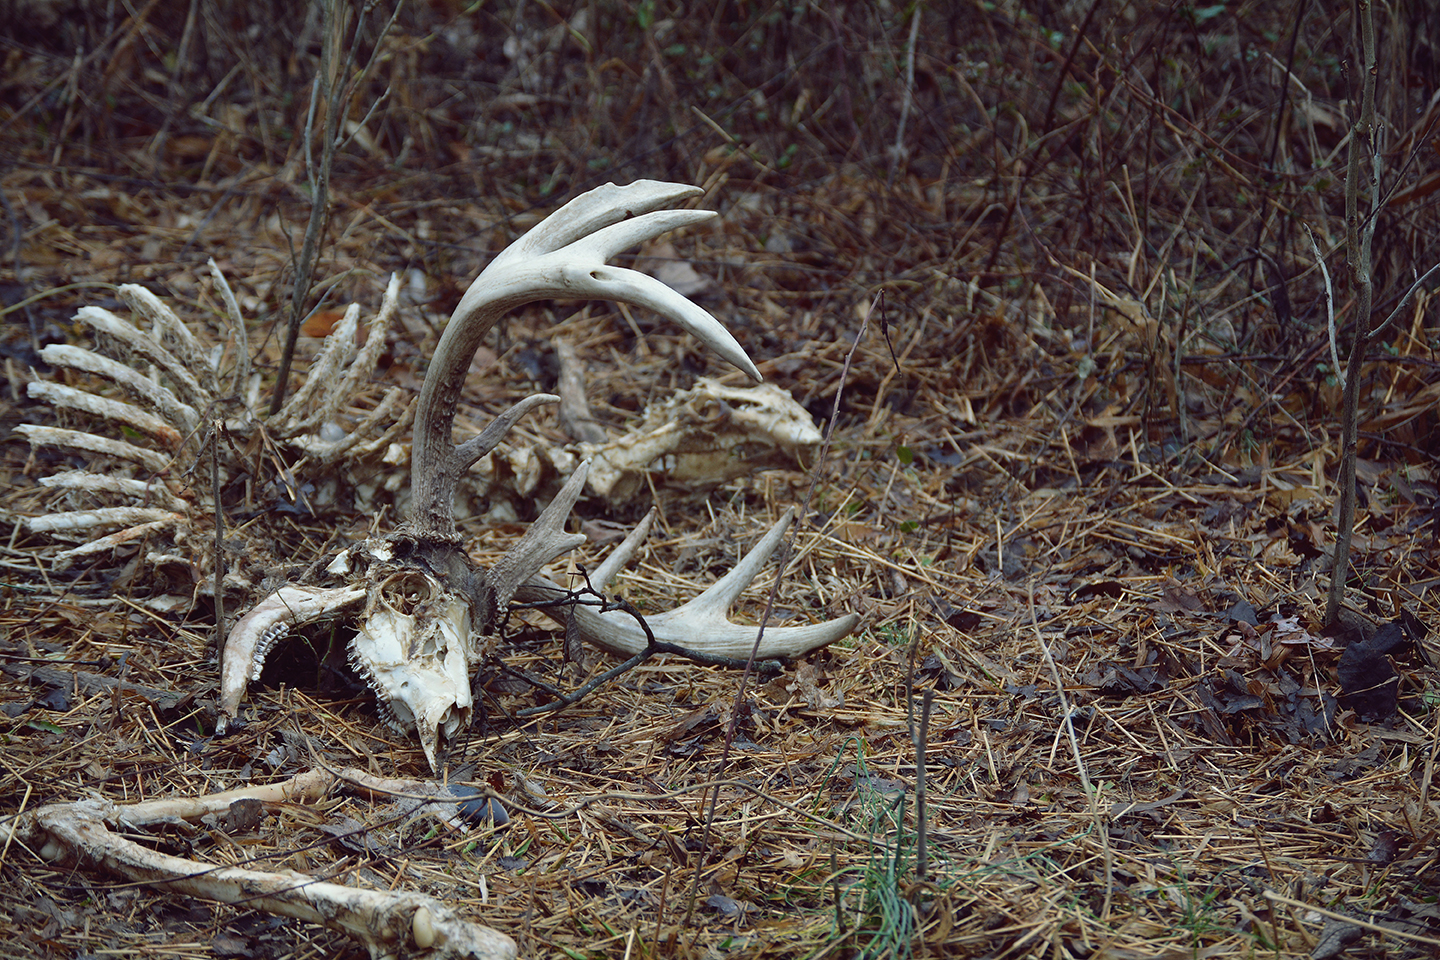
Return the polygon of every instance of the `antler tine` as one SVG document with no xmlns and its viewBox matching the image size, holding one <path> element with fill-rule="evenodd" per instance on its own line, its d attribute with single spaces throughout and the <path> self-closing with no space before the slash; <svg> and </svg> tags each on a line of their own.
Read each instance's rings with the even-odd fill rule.
<svg viewBox="0 0 1440 960">
<path fill-rule="evenodd" d="M 605 559 L 597 568 L 589 573 L 589 585 L 599 592 L 605 589 L 619 572 L 628 565 L 638 548 L 647 539 L 658 511 L 653 506 L 643 519 Z"/>
<path fill-rule="evenodd" d="M 560 402 L 560 397 L 549 394 L 533 394 L 517 402 L 497 417 L 478 435 L 455 447 L 451 460 L 456 476 L 487 454 L 503 440 L 515 423 L 536 406 Z"/>
<path fill-rule="evenodd" d="M 523 583 L 536 576 L 541 567 L 585 542 L 584 534 L 566 534 L 564 524 L 583 489 L 589 467 L 589 460 L 582 463 L 559 492 L 521 537 L 485 574 L 480 607 L 480 625 L 483 632 L 488 632 Z"/>
<path fill-rule="evenodd" d="M 701 195 L 704 191 L 698 186 L 640 179 L 623 187 L 610 182 L 572 199 L 529 231 L 496 258 L 496 263 L 511 259 L 525 260 L 556 251 L 610 225 L 660 209 L 679 201 Z"/>
<path fill-rule="evenodd" d="M 657 639 L 707 655 L 743 660 L 751 655 L 758 627 L 731 623 L 727 617 L 729 607 L 758 574 L 778 546 L 795 514 L 792 507 L 731 571 L 697 597 L 672 611 L 645 617 L 652 634 Z M 849 635 L 860 620 L 853 614 L 814 625 L 795 627 L 767 627 L 757 657 L 761 659 L 796 658 Z M 583 640 L 616 652 L 632 656 L 646 649 L 649 639 L 630 615 L 622 611 L 601 612 L 579 604 L 573 610 L 575 624 Z M 591 585 L 600 590 L 630 558 L 648 530 L 652 517 L 648 516 L 591 576 Z M 516 594 L 527 603 L 553 599 L 564 589 L 543 578 L 533 579 Z"/>
</svg>

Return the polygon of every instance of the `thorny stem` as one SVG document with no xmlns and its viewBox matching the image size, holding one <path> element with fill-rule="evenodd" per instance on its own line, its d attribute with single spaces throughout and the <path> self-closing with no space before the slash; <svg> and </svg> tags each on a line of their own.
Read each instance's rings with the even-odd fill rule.
<svg viewBox="0 0 1440 960">
<path fill-rule="evenodd" d="M 1379 157 L 1375 140 L 1374 107 L 1377 66 L 1374 29 L 1370 0 L 1358 0 L 1357 11 L 1362 49 L 1362 83 L 1361 112 L 1351 132 L 1345 191 L 1347 254 L 1356 290 L 1355 335 L 1344 381 L 1341 421 L 1341 453 L 1335 547 L 1324 619 L 1326 626 L 1334 624 L 1342 607 L 1349 570 L 1349 552 L 1354 526 L 1356 491 L 1355 482 L 1358 424 L 1358 398 L 1366 353 L 1374 332 L 1371 325 L 1372 296 L 1371 249 L 1375 229 L 1374 200 L 1378 183 Z M 1362 144 L 1367 145 L 1374 160 L 1368 194 L 1373 210 L 1362 224 L 1359 209 Z"/>
<path fill-rule="evenodd" d="M 276 415 L 284 404 L 293 357 L 303 317 L 303 307 L 311 289 L 317 249 L 328 213 L 328 189 L 335 153 L 340 144 L 339 125 L 351 92 L 362 84 L 379 58 L 384 39 L 395 22 L 403 5 L 403 0 L 398 0 L 391 16 L 377 36 L 371 58 L 353 79 L 347 79 L 355 62 L 363 33 L 365 17 L 374 4 L 369 1 L 360 5 L 351 44 L 342 68 L 334 70 L 334 57 L 345 28 L 341 0 L 323 0 L 321 61 L 313 84 L 304 135 L 307 174 L 312 187 L 311 212 L 296 270 L 287 331 L 269 414 Z M 315 114 L 322 100 L 326 109 L 319 164 L 314 164 L 311 152 Z"/>
<path fill-rule="evenodd" d="M 336 7 L 339 0 L 323 0 L 323 20 L 320 64 L 313 82 L 305 131 L 307 170 L 312 187 L 311 212 L 300 254 L 291 298 L 289 322 L 269 414 L 276 415 L 283 405 L 301 323 L 303 306 L 311 285 L 315 254 L 328 206 L 328 183 L 333 161 L 340 108 L 332 74 L 333 53 L 341 26 Z M 317 169 L 311 162 L 310 146 L 312 139 L 315 114 L 322 98 L 326 103 L 321 158 Z"/>
<path fill-rule="evenodd" d="M 211 470 L 215 560 L 214 580 L 215 610 L 216 624 L 214 646 L 216 658 L 223 656 L 225 635 L 225 621 L 223 588 L 225 565 L 223 549 L 224 519 L 222 507 L 219 456 L 220 433 L 223 425 L 218 418 L 211 423 Z"/>
</svg>

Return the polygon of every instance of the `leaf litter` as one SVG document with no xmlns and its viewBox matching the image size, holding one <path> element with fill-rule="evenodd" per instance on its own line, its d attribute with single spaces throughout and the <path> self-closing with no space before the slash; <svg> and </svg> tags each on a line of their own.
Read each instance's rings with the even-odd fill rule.
<svg viewBox="0 0 1440 960">
<path fill-rule="evenodd" d="M 773 91 L 733 64 L 728 80 L 791 112 L 726 113 L 666 57 L 611 30 L 613 62 L 682 97 L 626 85 L 626 115 L 595 101 L 585 58 L 536 14 L 512 10 L 520 55 L 476 54 L 500 96 L 478 117 L 454 97 L 409 120 L 382 106 L 373 131 L 407 131 L 424 161 L 401 159 L 403 138 L 380 136 L 339 175 L 325 266 L 335 300 L 374 304 L 390 270 L 414 270 L 415 296 L 387 350 L 384 384 L 417 388 L 436 327 L 485 258 L 551 206 L 603 157 L 616 181 L 647 174 L 709 183 L 722 221 L 642 254 L 729 323 L 766 375 L 822 420 L 841 393 L 836 449 L 818 470 L 818 497 L 776 601 L 796 621 L 862 612 L 863 632 L 735 698 L 735 675 L 661 659 L 553 717 L 517 724 L 509 716 L 544 695 L 500 672 L 482 678 L 486 716 L 451 764 L 451 782 L 501 794 L 508 825 L 441 822 L 350 796 L 256 811 L 143 839 L 214 862 L 256 862 L 379 887 L 417 887 L 516 937 L 525 955 L 889 955 L 1149 957 L 1433 955 L 1435 912 L 1435 678 L 1430 663 L 1436 488 L 1430 444 L 1437 391 L 1423 306 L 1371 367 L 1353 604 L 1339 631 L 1323 632 L 1338 391 L 1319 368 L 1329 350 L 1304 307 L 1320 290 L 1293 250 L 1288 311 L 1218 266 L 1263 224 L 1241 196 L 1259 181 L 1264 104 L 1245 100 L 1226 141 L 1207 132 L 1224 111 L 1220 80 L 1161 12 L 1130 25 L 1103 3 L 1090 28 L 1100 40 L 1135 30 L 1175 45 L 1179 113 L 1103 43 L 1078 47 L 1059 98 L 1018 68 L 1053 46 L 1033 22 L 991 10 L 979 52 L 927 7 L 914 91 L 927 121 L 894 179 L 845 145 L 883 140 L 885 117 L 841 112 L 839 97 L 895 97 L 894 79 L 870 61 L 806 63 Z M 161 613 L 143 601 L 188 585 L 151 583 L 126 566 L 52 573 L 18 531 L 4 551 L 4 813 L 98 793 L 117 801 L 187 796 L 294 776 L 317 758 L 387 776 L 421 776 L 425 761 L 328 669 L 322 648 L 261 691 L 256 722 L 214 740 L 213 609 L 198 601 Z M 217 256 L 263 341 L 285 296 L 291 246 L 307 213 L 261 98 L 232 104 L 239 126 L 197 125 L 169 145 L 157 180 L 133 147 L 159 131 L 143 70 L 107 78 L 19 47 L 5 138 L 20 162 L 0 175 L 16 229 L 4 294 L 52 293 L 7 317 L 5 425 L 39 415 L 24 395 L 37 341 L 73 341 L 72 312 L 121 280 L 153 285 L 198 319 L 222 316 L 195 253 Z M 51 865 L 8 847 L 0 933 L 26 955 L 343 956 L 347 942 L 321 929 Z M 575 347 L 595 416 L 617 429 L 635 424 L 648 404 L 717 371 L 684 338 L 604 306 L 559 304 L 515 315 L 468 390 L 461 429 L 545 381 L 557 337 Z M 654 484 L 662 527 L 618 589 L 643 612 L 685 601 L 806 491 L 808 470 L 773 470 L 702 492 Z M 369 528 L 340 496 L 267 527 L 271 566 Z M 520 616 L 505 643 L 506 666 L 569 685 L 610 665 L 594 653 L 565 664 L 563 636 Z M 1328 127 L 1289 126 L 1285 151 L 1313 158 L 1276 181 L 1288 210 L 1323 224 Z M 784 30 L 831 32 L 903 61 L 904 30 L 875 19 L 793 20 Z M 0 506 L 15 514 L 43 507 L 26 445 L 6 443 Z M 413 20 L 398 34 L 392 88 L 416 97 L 428 23 Z M 964 104 L 998 102 L 1008 83 L 1029 126 L 1075 140 L 1031 143 Z M 53 78 L 71 76 L 82 98 L 47 129 L 21 107 Z M 1406 218 L 1378 271 L 1402 275 L 1433 237 Z M 925 743 L 924 877 L 915 740 L 923 692 L 933 690 Z M 884 289 L 884 306 L 846 381 L 840 375 L 861 314 Z M 472 521 L 476 556 L 498 557 L 519 527 Z M 667 25 L 669 42 L 719 50 L 720 23 Z M 513 445 L 564 442 L 553 410 L 529 417 Z M 435 43 L 464 51 L 478 21 L 455 15 Z M 643 153 L 661 119 L 690 134 L 667 153 Z M 1396 203 L 1417 202 L 1435 160 L 1421 155 Z M 98 123 L 100 83 L 119 83 L 117 128 Z M 699 841 L 711 788 L 720 799 L 703 865 Z M 1306 20 L 1305 44 L 1334 52 L 1343 44 Z M 739 733 L 727 768 L 714 769 L 732 714 Z M 758 622 L 768 583 L 759 583 L 738 611 Z M 592 504 L 590 527 L 634 516 Z M 734 138 L 693 125 L 691 102 Z M 705 868 L 693 916 L 685 903 L 697 864 Z M 485 164 L 479 185 L 445 156 Z M 164 28 L 142 16 L 130 25 L 152 39 Z M 1322 64 L 1307 63 L 1309 88 L 1326 84 Z"/>
</svg>

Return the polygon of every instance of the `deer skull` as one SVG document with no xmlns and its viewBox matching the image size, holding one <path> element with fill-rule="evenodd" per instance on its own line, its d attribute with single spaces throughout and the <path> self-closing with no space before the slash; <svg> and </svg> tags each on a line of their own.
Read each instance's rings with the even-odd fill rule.
<svg viewBox="0 0 1440 960">
<path fill-rule="evenodd" d="M 523 536 L 493 567 L 483 571 L 466 554 L 452 514 L 456 483 L 464 471 L 489 452 L 527 411 L 558 397 L 536 394 L 515 404 L 477 436 L 456 446 L 451 436 L 455 412 L 469 365 L 486 332 L 503 314 L 523 304 L 549 298 L 610 299 L 647 307 L 681 324 L 758 383 L 760 374 L 734 338 L 706 311 L 654 278 L 606 263 L 616 253 L 674 229 L 711 219 L 709 211 L 663 209 L 702 191 L 688 186 L 641 180 L 623 188 L 608 183 L 573 200 L 507 248 L 473 282 L 453 314 L 438 345 L 416 406 L 409 517 L 396 531 L 344 551 L 327 567 L 328 583 L 285 585 L 274 591 L 237 622 L 227 640 L 221 663 L 221 731 L 236 718 L 248 681 L 257 678 L 271 647 L 294 627 L 322 619 L 353 618 L 357 628 L 348 648 L 351 662 L 372 687 L 387 719 L 397 730 L 417 735 L 431 768 L 438 771 L 445 747 L 471 722 L 470 676 L 490 650 L 495 629 L 518 592 L 528 601 L 564 594 L 539 575 L 541 568 L 585 541 L 582 535 L 564 533 L 565 520 L 584 487 L 588 465 L 583 463 Z M 728 623 L 725 610 L 779 542 L 788 516 L 734 572 L 684 608 L 653 619 L 655 636 L 702 653 L 747 651 L 755 630 Z M 797 656 L 849 634 L 858 618 L 851 615 L 814 626 L 768 629 L 760 657 Z M 586 639 L 608 648 L 633 651 L 645 644 L 625 615 L 576 610 L 577 627 Z M 644 530 L 631 537 L 601 569 L 597 579 L 604 584 L 636 549 Z"/>
</svg>

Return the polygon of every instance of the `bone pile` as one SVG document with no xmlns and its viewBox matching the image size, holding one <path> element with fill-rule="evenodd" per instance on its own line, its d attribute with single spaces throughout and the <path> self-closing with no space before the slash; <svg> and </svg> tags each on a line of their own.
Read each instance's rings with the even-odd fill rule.
<svg viewBox="0 0 1440 960">
<path fill-rule="evenodd" d="M 249 595 L 249 610 L 230 628 L 222 655 L 218 730 L 240 722 L 242 699 L 276 645 L 313 622 L 338 621 L 348 636 L 349 661 L 374 691 L 382 715 L 396 731 L 416 736 L 433 771 L 440 771 L 447 747 L 466 730 L 472 718 L 471 677 L 491 652 L 510 604 L 573 601 L 572 593 L 541 572 L 586 539 L 564 531 L 570 511 L 593 476 L 595 493 L 633 494 L 638 472 L 660 462 L 692 478 L 719 477 L 754 454 L 756 439 L 793 453 L 818 438 L 803 411 L 781 391 L 751 392 L 710 382 L 651 411 L 639 432 L 620 441 L 577 444 L 582 459 L 562 465 L 568 478 L 521 539 L 487 570 L 466 553 L 454 516 L 457 488 L 526 412 L 561 398 L 543 393 L 521 399 L 476 436 L 456 445 L 452 434 L 456 409 L 474 353 L 498 318 L 525 303 L 552 298 L 611 300 L 643 306 L 683 326 L 758 384 L 761 375 L 739 344 L 711 314 L 653 277 L 606 263 L 615 253 L 716 215 L 669 206 L 700 193 L 697 188 L 644 180 L 621 188 L 609 183 L 571 201 L 501 252 L 470 286 L 444 330 L 417 401 L 407 404 L 400 388 L 364 399 L 398 305 L 398 280 L 392 279 L 363 349 L 355 347 L 359 309 L 353 305 L 325 341 L 302 388 L 274 415 L 264 412 L 243 319 L 223 275 L 211 265 L 231 326 L 227 345 L 208 344 L 151 293 L 133 284 L 119 288 L 132 321 L 97 307 L 83 307 L 76 318 L 95 334 L 94 349 L 52 344 L 41 353 L 47 364 L 89 377 L 89 390 L 38 379 L 27 389 L 75 426 L 22 425 L 19 430 L 37 450 L 80 453 L 91 465 L 42 477 L 39 483 L 63 493 L 64 507 L 23 518 L 28 531 L 55 539 L 43 556 L 56 570 L 97 557 L 128 555 L 131 576 L 170 577 L 203 594 L 216 568 L 225 574 L 219 591 Z M 212 488 L 227 488 L 265 462 L 292 497 L 330 482 L 364 461 L 403 464 L 402 434 L 414 419 L 406 519 L 396 529 L 316 560 L 303 580 L 258 586 L 263 578 L 216 556 Z M 777 548 L 792 517 L 789 512 L 737 567 L 689 604 L 639 623 L 627 612 L 568 602 L 554 613 L 589 643 L 630 655 L 645 649 L 651 638 L 707 656 L 746 658 L 757 629 L 728 622 L 727 610 Z M 820 624 L 765 629 L 759 658 L 794 658 L 849 634 L 858 618 L 846 616 Z M 604 589 L 638 549 L 650 525 L 648 517 L 589 578 L 596 591 Z M 363 409 L 347 430 L 334 428 L 339 411 Z"/>
</svg>

